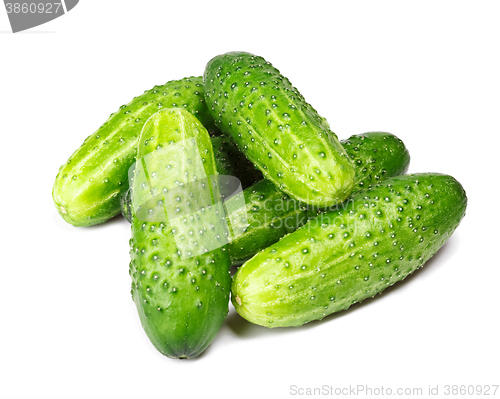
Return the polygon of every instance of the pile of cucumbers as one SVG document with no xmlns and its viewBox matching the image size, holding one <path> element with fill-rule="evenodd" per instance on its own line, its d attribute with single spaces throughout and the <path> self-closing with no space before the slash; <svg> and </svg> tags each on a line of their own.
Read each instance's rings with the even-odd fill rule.
<svg viewBox="0 0 500 399">
<path fill-rule="evenodd" d="M 93 226 L 122 213 L 131 224 L 129 273 L 132 279 L 132 294 L 142 324 L 151 342 L 163 354 L 172 358 L 195 358 L 211 344 L 227 315 L 230 298 L 238 314 L 253 323 L 268 327 L 298 326 L 347 308 L 384 290 L 425 264 L 449 238 L 464 217 L 468 199 L 462 186 L 451 176 L 434 173 L 406 174 L 411 156 L 401 140 L 390 133 L 370 132 L 339 141 L 327 123 L 281 73 L 264 58 L 240 51 L 219 55 L 208 62 L 203 77 L 185 78 L 157 86 L 124 105 L 87 139 L 60 169 L 53 188 L 53 198 L 59 214 L 72 226 Z M 232 278 L 230 266 L 241 265 Z"/>
</svg>

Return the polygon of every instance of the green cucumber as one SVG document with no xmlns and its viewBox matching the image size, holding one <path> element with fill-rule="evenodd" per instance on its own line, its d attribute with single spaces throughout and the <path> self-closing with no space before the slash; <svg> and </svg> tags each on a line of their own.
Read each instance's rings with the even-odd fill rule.
<svg viewBox="0 0 500 399">
<path fill-rule="evenodd" d="M 244 189 L 259 181 L 262 177 L 261 172 L 254 168 L 253 164 L 246 159 L 236 147 L 229 138 L 222 136 L 215 136 L 211 138 L 215 157 L 216 167 L 219 175 L 234 176 L 240 180 L 242 189 Z M 131 203 L 131 190 L 130 188 L 121 195 L 120 202 L 121 215 L 131 223 L 132 214 Z"/>
<path fill-rule="evenodd" d="M 174 358 L 194 358 L 206 349 L 217 333 L 228 312 L 230 284 L 230 260 L 226 248 L 228 232 L 224 224 L 214 153 L 208 132 L 196 118 L 183 109 L 163 109 L 149 118 L 142 131 L 137 152 L 137 161 L 132 182 L 132 229 L 130 274 L 132 278 L 132 294 L 144 329 L 154 346 L 164 355 Z"/>
<path fill-rule="evenodd" d="M 352 191 L 355 180 L 354 168 L 337 138 L 328 125 L 279 71 L 261 57 L 241 52 L 232 52 L 215 57 L 207 64 L 204 75 L 204 89 L 207 105 L 218 127 L 233 138 L 238 147 L 262 172 L 265 178 L 269 180 L 282 191 L 299 200 L 310 205 L 329 206 L 342 202 Z"/>
<path fill-rule="evenodd" d="M 228 200 L 227 207 L 232 208 L 237 208 L 237 203 L 243 195 L 245 205 L 244 212 L 234 213 L 229 223 L 243 233 L 230 242 L 228 249 L 233 265 L 241 264 L 259 251 L 277 242 L 280 238 L 296 229 L 318 215 L 318 208 L 308 206 L 293 199 L 279 190 L 269 180 L 262 180 L 244 190 L 243 194 L 237 195 Z M 370 132 L 352 136 L 348 139 L 341 142 L 355 166 L 357 179 L 356 187 L 360 189 L 367 187 L 383 179 L 405 173 L 409 164 L 410 156 L 403 142 L 393 134 L 381 132 Z M 122 215 L 130 221 L 130 189 L 122 200 Z M 222 170 L 223 166 L 218 162 L 218 171 Z M 225 140 L 222 136 L 216 140 Z M 226 170 L 226 174 L 230 174 L 231 170 Z"/>
<path fill-rule="evenodd" d="M 332 313 L 346 309 L 356 303 L 380 293 L 386 288 L 403 279 L 430 259 L 453 233 L 465 214 L 467 199 L 463 187 L 451 176 L 429 173 L 393 177 L 354 194 L 348 203 L 319 216 L 250 259 L 237 272 L 232 283 L 232 301 L 238 313 L 250 322 L 269 327 L 299 326 L 313 320 L 319 320 Z"/>
<path fill-rule="evenodd" d="M 243 191 L 246 207 L 246 213 L 239 218 L 234 218 L 230 220 L 231 225 L 238 225 L 247 226 L 243 234 L 233 240 L 228 247 L 233 264 L 240 264 L 258 252 L 277 242 L 280 238 L 296 229 L 318 215 L 318 209 L 304 204 L 292 199 L 286 194 L 280 191 L 269 181 L 263 180 Z M 371 132 L 352 136 L 348 139 L 340 141 L 355 166 L 356 174 L 356 190 L 369 186 L 383 179 L 405 173 L 409 164 L 410 156 L 403 142 L 393 134 L 381 132 Z M 238 201 L 237 196 L 228 201 Z"/>
<path fill-rule="evenodd" d="M 122 215 L 127 221 L 131 223 L 132 221 L 132 190 L 130 187 L 128 190 L 121 194 L 120 199 L 120 210 Z"/>
<path fill-rule="evenodd" d="M 262 179 L 262 173 L 257 169 L 253 165 L 238 149 L 231 139 L 223 136 L 217 136 L 211 138 L 214 151 L 217 170 L 220 175 L 232 176 L 236 177 L 240 180 L 242 189 L 249 187 L 253 184 Z"/>
<path fill-rule="evenodd" d="M 123 106 L 115 113 L 93 134 L 86 139 L 83 144 L 60 169 L 53 187 L 53 199 L 60 215 L 69 223 L 75 226 L 89 226 L 104 222 L 120 212 L 120 195 L 128 189 L 128 170 L 134 161 L 138 139 L 143 125 L 149 117 L 163 107 L 178 108 L 185 109 L 195 115 L 208 130 L 214 130 L 214 124 L 205 104 L 201 77 L 191 77 L 178 80 L 174 80 L 154 88 L 135 98 L 128 104 Z"/>
</svg>

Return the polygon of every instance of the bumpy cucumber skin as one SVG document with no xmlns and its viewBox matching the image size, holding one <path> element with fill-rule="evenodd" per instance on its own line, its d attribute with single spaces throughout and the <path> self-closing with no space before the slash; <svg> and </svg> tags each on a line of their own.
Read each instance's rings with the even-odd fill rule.
<svg viewBox="0 0 500 399">
<path fill-rule="evenodd" d="M 309 206 L 291 198 L 286 194 L 282 192 L 268 180 L 262 180 L 244 190 L 245 207 L 246 213 L 235 222 L 248 225 L 243 234 L 236 238 L 227 246 L 233 265 L 241 264 L 258 252 L 277 242 L 282 237 L 294 231 L 324 210 Z M 370 132 L 352 136 L 348 139 L 341 141 L 356 169 L 356 187 L 360 189 L 368 187 L 388 177 L 404 174 L 409 166 L 410 156 L 408 151 L 401 139 L 390 133 L 380 132 Z M 130 221 L 130 191 L 127 191 L 122 201 L 122 215 Z M 216 151 L 217 168 L 220 174 L 232 174 L 221 161 L 225 157 L 217 157 L 224 152 Z M 211 138 L 215 149 L 219 148 L 213 140 L 224 141 L 224 137 Z M 243 175 L 238 170 L 238 176 Z M 221 173 L 221 169 L 227 172 Z M 234 224 L 234 220 L 229 221 Z"/>
<path fill-rule="evenodd" d="M 232 302 L 240 315 L 253 323 L 269 327 L 299 326 L 313 320 L 319 320 L 332 313 L 346 309 L 353 304 L 374 296 L 424 265 L 448 239 L 459 224 L 465 214 L 467 199 L 463 187 L 451 176 L 430 173 L 393 177 L 354 195 L 347 206 L 320 216 L 255 256 L 241 267 L 235 275 L 232 287 Z"/>
<path fill-rule="evenodd" d="M 217 172 L 221 175 L 235 176 L 241 181 L 242 190 L 261 180 L 262 176 L 261 172 L 256 169 L 251 162 L 246 159 L 236 147 L 229 138 L 221 136 L 215 136 L 211 138 L 216 164 Z M 122 215 L 127 221 L 131 222 L 132 217 L 131 200 L 132 191 L 130 188 L 120 195 L 120 210 Z"/>
<path fill-rule="evenodd" d="M 229 244 L 228 249 L 233 265 L 239 265 L 258 252 L 277 242 L 280 238 L 302 226 L 311 218 L 316 217 L 320 211 L 316 208 L 308 206 L 293 199 L 287 194 L 281 191 L 271 182 L 267 180 L 262 180 L 242 192 L 245 199 L 245 213 L 235 219 L 231 219 L 231 226 L 240 225 L 247 226 L 243 233 Z M 236 196 L 228 201 L 238 200 Z"/>
<path fill-rule="evenodd" d="M 233 265 L 239 265 L 258 252 L 277 242 L 282 237 L 294 231 L 320 212 L 319 208 L 307 206 L 293 199 L 279 190 L 269 180 L 261 180 L 244 190 L 245 207 L 246 213 L 237 223 L 248 225 L 243 233 L 235 239 L 227 246 Z M 389 177 L 404 174 L 409 166 L 410 158 L 409 153 L 401 139 L 390 133 L 380 132 L 370 132 L 352 136 L 348 139 L 341 141 L 356 169 L 356 188 L 362 189 Z M 228 141 L 223 137 L 212 138 L 219 173 L 232 175 L 235 171 L 236 176 L 245 176 L 244 171 L 236 170 L 234 166 L 229 166 L 223 159 L 230 159 L 225 154 L 224 146 L 219 147 L 216 143 Z M 131 214 L 129 189 L 122 198 L 121 207 L 122 215 L 130 222 Z M 243 187 L 257 177 L 248 165 L 247 175 L 252 177 L 249 181 L 244 181 Z M 236 162 L 238 162 L 238 153 L 236 153 Z M 239 161 L 244 165 L 244 161 Z"/>
<path fill-rule="evenodd" d="M 164 222 L 149 222 L 141 221 L 134 211 L 132 227 L 130 274 L 132 278 L 132 295 L 138 310 L 143 327 L 154 346 L 163 354 L 172 358 L 195 358 L 206 349 L 217 333 L 228 312 L 229 295 L 231 278 L 229 273 L 230 259 L 224 246 L 203 254 L 182 260 L 176 242 L 176 233 L 172 227 L 170 219 Z M 174 110 L 165 109 L 152 116 L 145 125 L 140 140 L 137 156 L 139 160 L 146 155 L 158 165 L 164 165 L 171 161 L 158 154 L 157 149 L 187 139 L 194 138 L 203 158 L 203 165 L 206 175 L 217 175 L 216 166 L 211 142 L 208 133 L 197 119 L 186 111 L 180 109 Z M 181 163 L 181 167 L 186 169 L 172 172 L 169 178 L 180 184 L 185 181 L 185 172 L 189 172 L 189 162 Z M 189 190 L 179 195 L 179 206 L 194 211 L 189 199 L 191 194 Z M 138 188 L 134 177 L 132 197 Z M 199 240 L 200 236 L 197 229 L 192 239 Z M 217 196 L 214 188 L 213 199 Z"/>
<path fill-rule="evenodd" d="M 237 177 L 240 181 L 243 189 L 249 187 L 262 179 L 262 174 L 239 150 L 230 138 L 222 136 L 211 137 L 215 157 L 217 170 L 220 175 L 225 175 Z"/>
<path fill-rule="evenodd" d="M 228 248 L 233 264 L 240 264 L 258 252 L 277 242 L 280 238 L 292 232 L 312 218 L 317 217 L 319 210 L 315 207 L 308 206 L 291 198 L 286 194 L 280 191 L 270 181 L 264 180 L 244 190 L 246 209 L 246 220 L 249 225 L 244 233 L 231 242 Z M 403 142 L 393 134 L 382 132 L 371 132 L 352 136 L 348 139 L 340 141 L 355 166 L 356 174 L 356 190 L 368 187 L 383 179 L 405 173 L 409 165 L 410 155 Z"/>
<path fill-rule="evenodd" d="M 238 147 L 263 173 L 265 178 L 272 182 L 281 190 L 298 200 L 311 205 L 322 206 L 330 206 L 345 200 L 352 190 L 355 182 L 354 168 L 337 138 L 325 122 L 310 105 L 306 103 L 303 97 L 279 71 L 263 58 L 242 52 L 232 52 L 215 57 L 207 64 L 204 75 L 204 89 L 207 105 L 213 116 L 216 124 L 224 133 L 231 135 Z"/>
<path fill-rule="evenodd" d="M 120 212 L 120 195 L 128 189 L 128 169 L 134 162 L 139 135 L 144 124 L 151 115 L 163 108 L 183 108 L 196 116 L 209 131 L 215 130 L 214 124 L 205 104 L 201 77 L 192 77 L 172 81 L 147 91 L 119 109 L 93 134 L 87 138 L 81 146 L 60 169 L 55 181 L 52 194 L 57 209 L 63 219 L 74 226 L 90 226 L 105 222 Z"/>
<path fill-rule="evenodd" d="M 346 140 L 342 140 L 341 143 L 355 166 L 356 176 L 356 185 L 355 190 L 371 187 L 373 185 L 386 178 L 403 174 L 408 170 L 410 159 L 410 155 L 402 140 L 393 134 L 385 132 L 370 132 L 352 136 Z"/>
</svg>

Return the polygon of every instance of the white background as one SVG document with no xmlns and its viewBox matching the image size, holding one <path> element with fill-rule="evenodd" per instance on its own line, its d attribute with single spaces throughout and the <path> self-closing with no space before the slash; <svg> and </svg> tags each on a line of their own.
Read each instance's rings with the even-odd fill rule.
<svg viewBox="0 0 500 399">
<path fill-rule="evenodd" d="M 364 385 L 375 387 L 422 387 L 439 384 L 441 394 L 446 384 L 500 384 L 499 267 L 498 175 L 500 118 L 500 2 L 412 2 L 256 1 L 234 2 L 84 0 L 65 16 L 24 33 L 11 34 L 5 10 L 0 5 L 0 144 L 1 152 L 0 397 L 232 398 L 293 397 L 290 386 L 305 387 Z M 131 228 L 121 217 L 94 228 L 75 228 L 64 222 L 54 208 L 50 192 L 59 167 L 119 106 L 157 84 L 191 75 L 201 75 L 209 58 L 236 49 L 264 56 L 280 69 L 329 122 L 340 138 L 372 130 L 390 131 L 404 140 L 412 156 L 410 172 L 440 172 L 454 175 L 466 189 L 469 201 L 466 217 L 446 246 L 420 271 L 382 295 L 335 316 L 298 328 L 272 330 L 249 324 L 232 311 L 214 342 L 197 361 L 170 360 L 156 351 L 143 332 L 130 293 L 128 242 Z"/>
</svg>

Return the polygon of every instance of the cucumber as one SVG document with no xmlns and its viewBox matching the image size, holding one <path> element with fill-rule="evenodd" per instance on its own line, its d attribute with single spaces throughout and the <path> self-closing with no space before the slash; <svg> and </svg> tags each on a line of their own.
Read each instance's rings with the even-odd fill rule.
<svg viewBox="0 0 500 399">
<path fill-rule="evenodd" d="M 403 174 L 407 171 L 410 161 L 410 156 L 408 151 L 402 140 L 393 134 L 385 132 L 370 132 L 358 135 L 354 135 L 346 140 L 340 141 L 355 166 L 356 174 L 356 185 L 355 190 L 359 190 L 364 188 L 368 188 L 386 178 Z"/>
<path fill-rule="evenodd" d="M 262 176 L 261 172 L 254 168 L 253 164 L 247 160 L 235 146 L 230 139 L 222 136 L 211 137 L 215 158 L 217 171 L 221 175 L 237 177 L 240 181 L 242 190 L 261 180 Z M 131 190 L 130 188 L 120 196 L 120 208 L 122 216 L 130 222 L 132 217 L 131 200 Z"/>
<path fill-rule="evenodd" d="M 262 179 L 262 173 L 257 169 L 253 165 L 238 149 L 231 139 L 223 136 L 216 136 L 211 138 L 215 156 L 217 170 L 220 175 L 232 176 L 236 177 L 240 180 L 242 189 L 249 187 L 253 184 Z"/>
<path fill-rule="evenodd" d="M 217 333 L 228 312 L 229 295 L 231 278 L 229 273 L 230 261 L 226 248 L 228 233 L 224 223 L 224 216 L 217 179 L 216 164 L 212 145 L 208 132 L 194 116 L 182 109 L 163 109 L 149 118 L 142 131 L 137 154 L 137 161 L 132 182 L 132 226 L 130 274 L 132 278 L 132 294 L 144 329 L 154 346 L 163 354 L 172 358 L 195 358 L 206 349 Z"/>
<path fill-rule="evenodd" d="M 208 107 L 218 127 L 233 138 L 239 149 L 262 171 L 263 175 L 281 190 L 294 198 L 310 205 L 329 206 L 342 202 L 352 191 L 355 181 L 354 168 L 334 133 L 330 130 L 328 125 L 279 71 L 261 57 L 242 52 L 232 52 L 215 57 L 207 64 L 204 74 L 204 91 Z"/>
<path fill-rule="evenodd" d="M 237 225 L 247 226 L 243 234 L 233 240 L 228 247 L 233 264 L 240 264 L 259 251 L 278 241 L 283 236 L 293 231 L 318 215 L 318 208 L 309 206 L 292 199 L 286 194 L 280 191 L 270 181 L 264 180 L 243 191 L 246 207 L 246 213 L 239 218 L 232 218 L 230 222 L 232 226 Z M 356 190 L 367 187 L 385 178 L 405 173 L 409 164 L 410 156 L 403 142 L 393 134 L 381 132 L 371 132 L 352 136 L 348 139 L 340 141 L 355 166 L 356 174 Z M 237 196 L 228 201 L 231 208 L 230 202 L 239 200 Z"/>
<path fill-rule="evenodd" d="M 57 209 L 64 220 L 75 226 L 90 226 L 104 222 L 120 212 L 120 195 L 128 189 L 128 170 L 134 161 L 139 134 L 146 120 L 154 113 L 164 107 L 185 109 L 195 115 L 208 130 L 215 131 L 215 126 L 205 104 L 201 77 L 192 77 L 179 80 L 174 80 L 154 88 L 135 98 L 128 104 L 123 106 L 115 113 L 93 134 L 86 139 L 83 144 L 60 169 L 55 181 L 52 195 Z"/>
<path fill-rule="evenodd" d="M 132 221 L 132 190 L 130 187 L 128 190 L 121 194 L 120 199 L 120 210 L 122 215 L 127 221 L 131 223 Z"/>
<path fill-rule="evenodd" d="M 318 215 L 319 209 L 315 207 L 311 207 L 291 198 L 285 193 L 281 191 L 271 182 L 267 180 L 261 180 L 229 200 L 227 205 L 232 208 L 231 203 L 239 201 L 243 195 L 245 207 L 239 212 L 230 215 L 230 223 L 232 227 L 244 232 L 231 241 L 228 247 L 232 265 L 239 265 L 258 252 L 277 242 L 280 238 L 296 229 Z"/>
<path fill-rule="evenodd" d="M 243 195 L 245 205 L 244 212 L 237 212 L 231 215 L 230 224 L 243 233 L 230 242 L 228 249 L 233 265 L 241 264 L 259 251 L 273 244 L 285 235 L 295 230 L 312 218 L 316 217 L 321 210 L 316 207 L 307 206 L 293 199 L 279 190 L 269 180 L 262 180 L 248 188 L 241 194 L 229 199 L 227 205 L 231 209 L 238 208 L 237 203 Z M 393 134 L 381 132 L 371 132 L 352 136 L 348 139 L 341 142 L 355 166 L 357 175 L 356 184 L 357 188 L 369 187 L 373 184 L 385 178 L 405 173 L 409 164 L 410 156 L 403 142 Z M 122 199 L 122 215 L 130 221 L 130 189 Z M 218 162 L 217 167 L 220 172 L 225 167 Z M 230 174 L 232 170 L 226 170 L 226 174 Z M 224 140 L 223 136 L 215 139 Z M 251 173 L 250 167 L 247 173 Z"/>
<path fill-rule="evenodd" d="M 237 272 L 232 283 L 232 301 L 238 313 L 250 322 L 268 327 L 298 326 L 313 320 L 319 320 L 332 313 L 346 309 L 352 305 L 381 292 L 425 264 L 449 238 L 465 215 L 467 200 L 463 187 L 451 176 L 427 173 L 393 177 L 361 191 L 352 196 L 347 205 L 319 216 L 250 259 Z"/>
</svg>

